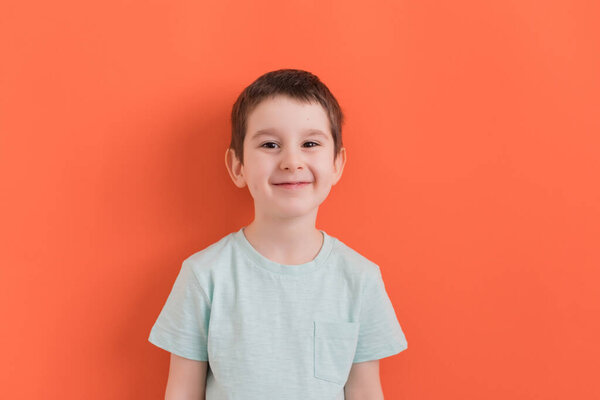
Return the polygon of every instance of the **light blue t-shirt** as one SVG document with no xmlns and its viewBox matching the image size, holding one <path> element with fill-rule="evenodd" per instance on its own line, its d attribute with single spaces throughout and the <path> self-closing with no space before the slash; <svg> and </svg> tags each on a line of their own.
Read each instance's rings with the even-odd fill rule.
<svg viewBox="0 0 600 400">
<path fill-rule="evenodd" d="M 385 288 L 379 267 L 334 237 L 321 230 L 324 240 L 318 255 L 311 261 L 298 265 L 283 265 L 266 258 L 255 249 L 246 238 L 242 228 L 185 259 L 166 302 L 151 331 L 148 340 L 158 347 L 185 358 L 208 362 L 206 400 L 335 400 L 344 399 L 344 387 L 353 363 L 384 358 L 407 349 L 407 342 Z"/>
</svg>

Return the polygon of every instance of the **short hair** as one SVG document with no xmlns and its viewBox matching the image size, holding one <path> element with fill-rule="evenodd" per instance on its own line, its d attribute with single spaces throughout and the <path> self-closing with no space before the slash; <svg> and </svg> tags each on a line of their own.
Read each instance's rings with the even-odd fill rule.
<svg viewBox="0 0 600 400">
<path fill-rule="evenodd" d="M 324 108 L 329 119 L 330 129 L 334 143 L 334 161 L 343 147 L 342 136 L 342 125 L 344 121 L 344 115 L 336 99 L 324 83 L 315 75 L 307 71 L 296 69 L 280 69 L 263 74 L 241 92 L 233 106 L 231 114 L 231 140 L 229 148 L 234 150 L 235 154 L 243 165 L 243 145 L 247 127 L 247 118 L 261 101 L 281 95 L 286 95 L 294 99 L 309 103 L 316 102 Z"/>
</svg>

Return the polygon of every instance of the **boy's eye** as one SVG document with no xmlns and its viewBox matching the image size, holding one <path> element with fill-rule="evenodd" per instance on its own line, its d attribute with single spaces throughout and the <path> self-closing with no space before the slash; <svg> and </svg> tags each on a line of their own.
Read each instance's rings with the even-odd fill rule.
<svg viewBox="0 0 600 400">
<path fill-rule="evenodd" d="M 259 147 L 264 147 L 272 149 L 272 148 L 275 148 L 270 145 L 273 145 L 278 146 L 278 144 L 274 142 L 266 142 L 260 145 L 262 146 Z M 304 143 L 305 144 L 314 144 L 310 146 L 307 147 L 311 148 L 314 147 L 319 146 L 319 143 L 313 141 L 309 141 Z"/>
</svg>

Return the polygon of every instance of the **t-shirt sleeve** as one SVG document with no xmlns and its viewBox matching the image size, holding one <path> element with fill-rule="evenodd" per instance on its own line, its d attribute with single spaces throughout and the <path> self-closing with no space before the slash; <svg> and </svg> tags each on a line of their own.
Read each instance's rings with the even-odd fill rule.
<svg viewBox="0 0 600 400">
<path fill-rule="evenodd" d="M 192 265 L 184 261 L 164 306 L 152 328 L 148 339 L 150 343 L 179 356 L 198 361 L 208 361 L 207 342 L 210 313 L 210 301 L 204 290 L 200 286 L 192 268 Z"/>
<path fill-rule="evenodd" d="M 407 348 L 407 341 L 396 316 L 393 306 L 385 288 L 380 269 L 376 267 L 376 272 L 367 274 L 363 295 L 360 316 L 359 338 L 353 363 L 379 359 L 391 356 L 399 353 Z"/>
</svg>

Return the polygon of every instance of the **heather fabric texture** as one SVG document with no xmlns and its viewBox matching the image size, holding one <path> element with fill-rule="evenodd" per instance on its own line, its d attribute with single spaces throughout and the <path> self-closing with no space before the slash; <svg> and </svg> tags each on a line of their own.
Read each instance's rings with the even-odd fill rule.
<svg viewBox="0 0 600 400">
<path fill-rule="evenodd" d="M 206 386 L 206 400 L 263 400 L 267 398 L 286 400 L 327 399 L 335 400 L 344 399 L 344 386 L 353 363 L 385 358 L 407 349 L 407 342 L 385 288 L 379 267 L 334 237 L 321 230 L 324 240 L 318 255 L 312 261 L 299 265 L 284 265 L 271 261 L 255 250 L 245 236 L 242 228 L 185 259 L 164 306 L 150 332 L 149 341 L 160 348 L 189 359 L 209 362 Z"/>
</svg>

